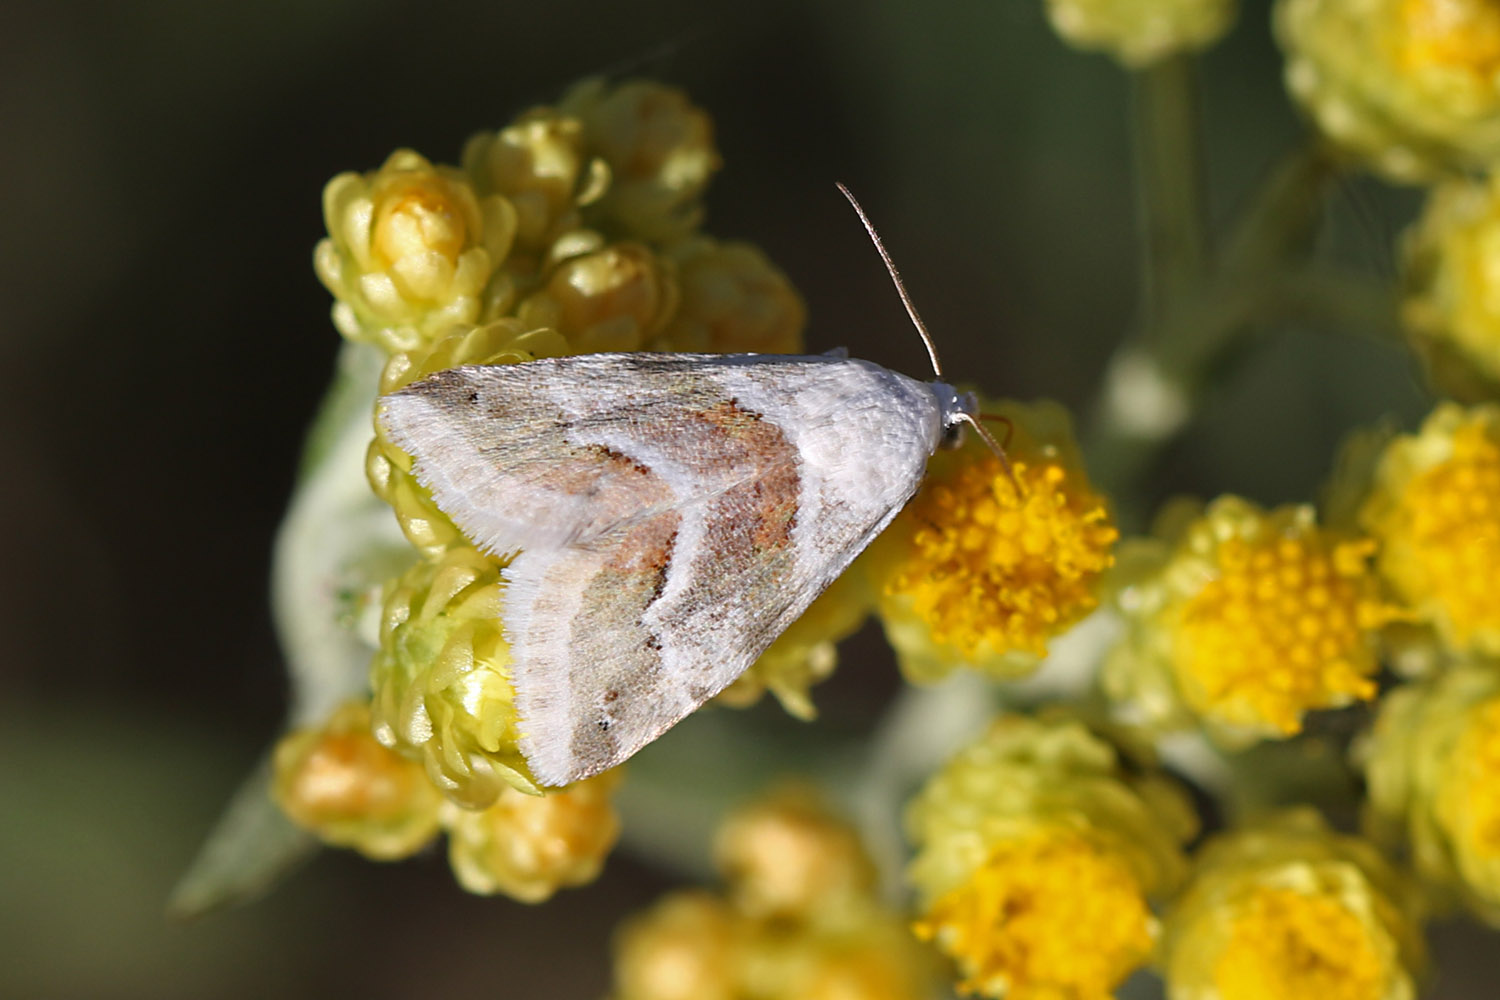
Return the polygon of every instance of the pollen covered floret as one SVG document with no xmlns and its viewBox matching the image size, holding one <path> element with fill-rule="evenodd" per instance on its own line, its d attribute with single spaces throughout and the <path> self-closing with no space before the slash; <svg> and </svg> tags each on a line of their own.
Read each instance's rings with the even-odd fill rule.
<svg viewBox="0 0 1500 1000">
<path fill-rule="evenodd" d="M 331 845 L 352 848 L 375 860 L 392 860 L 410 856 L 437 836 L 442 797 L 427 779 L 421 765 L 379 744 L 372 734 L 369 704 L 361 701 L 351 701 L 339 707 L 322 725 L 292 730 L 278 742 L 274 755 L 273 797 L 289 819 Z"/>
<path fill-rule="evenodd" d="M 762 1000 L 925 1000 L 937 994 L 936 958 L 912 937 L 899 915 L 883 906 L 875 890 L 873 866 L 854 832 L 805 789 L 777 790 L 731 815 L 719 831 L 715 853 L 726 884 L 723 894 L 694 891 L 674 893 L 623 924 L 615 940 L 615 1000 L 707 1000 L 752 997 Z"/>
<path fill-rule="evenodd" d="M 500 617 L 502 564 L 470 547 L 455 547 L 416 565 L 392 586 L 384 607 L 380 648 L 371 667 L 374 731 L 381 744 L 422 761 L 432 782 L 452 801 L 467 809 L 490 807 L 508 787 L 534 794 L 538 791 L 518 748 L 514 694 L 508 670 L 510 656 Z"/>
<path fill-rule="evenodd" d="M 1159 538 L 1138 544 L 1124 555 L 1116 603 L 1128 621 L 1127 633 L 1105 662 L 1105 685 L 1111 696 L 1151 724 L 1172 728 L 1200 720 L 1222 741 L 1234 743 L 1293 735 L 1301 730 L 1305 713 L 1374 697 L 1378 629 L 1398 616 L 1397 609 L 1383 601 L 1369 561 L 1376 546 L 1368 539 L 1347 536 L 1319 527 L 1312 507 L 1288 506 L 1266 511 L 1238 497 L 1225 496 L 1194 517 L 1180 507 L 1167 516 Z"/>
<path fill-rule="evenodd" d="M 1442 902 L 1460 901 L 1491 926 L 1500 927 L 1500 661 L 1478 660 L 1456 666 L 1428 681 L 1403 687 L 1384 698 L 1365 757 L 1373 828 L 1381 840 L 1407 844 L 1418 874 Z"/>
<path fill-rule="evenodd" d="M 1484 180 L 1464 178 L 1447 181 L 1432 190 L 1421 218 L 1404 238 L 1402 318 L 1435 383 L 1453 396 L 1475 399 L 1500 397 L 1500 174 Z"/>
<path fill-rule="evenodd" d="M 381 168 L 368 174 L 344 173 L 330 181 L 324 192 L 324 212 L 329 234 L 315 249 L 315 271 L 337 300 L 333 313 L 335 325 L 348 339 L 373 343 L 388 351 L 413 349 L 450 326 L 477 322 L 484 288 L 509 251 L 517 223 L 513 207 L 501 195 L 478 196 L 460 170 L 434 165 L 412 150 L 398 150 Z"/>
<path fill-rule="evenodd" d="M 529 795 L 511 788 L 502 789 L 497 800 L 485 809 L 468 810 L 448 802 L 442 813 L 449 839 L 449 860 L 457 881 L 468 891 L 479 894 L 501 894 L 526 903 L 538 903 L 550 898 L 558 889 L 593 882 L 618 837 L 621 825 L 611 799 L 622 777 L 618 768 L 542 795 Z"/>
<path fill-rule="evenodd" d="M 1105 51 L 1128 67 L 1136 68 L 1148 65 L 1172 54 L 1204 49 L 1218 41 L 1232 24 L 1237 6 L 1236 0 L 1048 0 L 1047 11 L 1053 27 L 1067 42 L 1081 49 Z"/>
<path fill-rule="evenodd" d="M 962 976 L 960 989 L 1007 1000 L 1103 1000 L 1151 955 L 1158 929 L 1150 901 L 1173 890 L 1187 871 L 1181 846 L 1196 832 L 1196 818 L 1183 791 L 1143 761 L 1127 761 L 1115 747 L 1065 715 L 1038 719 L 1014 715 L 1001 717 L 984 737 L 959 753 L 929 780 L 907 809 L 907 826 L 917 851 L 908 874 L 920 896 L 916 932 L 955 960 Z"/>
<path fill-rule="evenodd" d="M 1388 444 L 1377 465 L 1371 492 L 1358 513 L 1359 523 L 1380 545 L 1377 567 L 1382 578 L 1420 621 L 1431 625 L 1443 642 L 1457 650 L 1500 655 L 1500 600 L 1496 596 L 1497 569 L 1500 564 L 1500 407 L 1493 404 L 1468 408 L 1445 402 L 1431 413 L 1417 434 L 1398 437 Z"/>
<path fill-rule="evenodd" d="M 1301 810 L 1274 816 L 1256 826 L 1223 834 L 1208 842 L 1195 860 L 1193 880 L 1166 917 L 1162 967 L 1171 1000 L 1275 1000 L 1292 997 L 1315 997 L 1324 1000 L 1413 1000 L 1426 958 L 1411 889 L 1370 843 L 1333 832 L 1313 810 Z"/>
<path fill-rule="evenodd" d="M 1118 535 L 1105 500 L 1090 487 L 1065 410 L 1051 402 L 1029 405 L 1006 403 L 991 408 L 1014 427 L 1007 453 L 1016 478 L 1014 483 L 981 441 L 969 439 L 959 451 L 939 454 L 930 461 L 925 486 L 878 542 L 869 568 L 882 592 L 879 611 L 906 678 L 921 682 L 938 680 L 959 666 L 969 665 L 1003 676 L 1026 673 L 1045 655 L 1048 642 L 1098 606 L 1101 574 L 1113 564 L 1112 547 Z"/>
<path fill-rule="evenodd" d="M 1500 8 L 1490 0 L 1279 0 L 1274 14 L 1277 37 L 1286 54 L 1287 87 L 1330 140 L 1386 177 L 1399 182 L 1425 182 L 1466 169 L 1481 168 L 1500 155 Z"/>
</svg>

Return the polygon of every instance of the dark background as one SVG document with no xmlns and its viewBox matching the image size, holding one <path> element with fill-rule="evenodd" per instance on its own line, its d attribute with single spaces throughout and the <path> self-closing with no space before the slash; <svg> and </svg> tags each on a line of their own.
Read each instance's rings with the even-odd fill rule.
<svg viewBox="0 0 1500 1000">
<path fill-rule="evenodd" d="M 725 167 L 708 193 L 708 233 L 758 242 L 807 296 L 811 350 L 836 347 L 921 376 L 926 362 L 872 251 L 832 182 L 848 181 L 881 225 L 954 375 L 1014 398 L 1052 397 L 1085 412 L 1106 358 L 1135 315 L 1137 277 L 1125 74 L 1105 58 L 1066 50 L 1047 29 L 1038 0 L 929 5 L 821 0 L 719 6 L 692 2 L 424 4 L 343 1 L 231 4 L 152 0 L 125 4 L 6 4 L 0 43 L 0 193 L 6 209 L 0 232 L 0 421 L 7 464 L 0 496 L 0 629 L 5 687 L 0 720 L 0 995 L 65 997 L 439 996 L 598 997 L 606 987 L 608 929 L 675 879 L 617 855 L 600 883 L 537 908 L 467 896 L 454 886 L 440 854 L 388 867 L 329 851 L 261 904 L 184 926 L 163 919 L 165 897 L 228 796 L 278 728 L 286 693 L 265 599 L 269 552 L 301 442 L 337 350 L 327 296 L 310 269 L 323 184 L 339 170 L 371 170 L 401 145 L 455 163 L 464 140 L 596 72 L 649 75 L 680 86 L 714 115 Z M 1344 429 L 1389 412 L 1420 414 L 1423 400 L 1405 355 L 1388 345 L 1288 330 L 1244 362 L 1151 480 L 1153 493 L 1238 491 L 1265 503 L 1311 498 Z M 1235 36 L 1206 60 L 1206 119 L 1216 215 L 1224 217 L 1301 131 L 1283 95 L 1265 4 L 1250 2 Z M 1392 271 L 1391 241 L 1415 203 L 1365 180 L 1346 185 L 1332 211 L 1353 220 L 1352 263 L 1376 274 Z M 890 683 L 890 659 L 867 634 L 824 699 Z M 1471 930 L 1442 944 L 1446 997 L 1467 996 L 1459 953 L 1495 949 Z"/>
</svg>

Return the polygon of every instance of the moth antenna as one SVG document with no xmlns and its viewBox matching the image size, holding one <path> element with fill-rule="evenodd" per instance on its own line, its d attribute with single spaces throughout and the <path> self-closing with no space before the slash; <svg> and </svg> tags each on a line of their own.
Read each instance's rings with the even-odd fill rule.
<svg viewBox="0 0 1500 1000">
<path fill-rule="evenodd" d="M 1001 443 L 1004 448 L 1009 448 L 1014 432 L 1014 424 L 1011 419 L 1003 415 L 983 412 L 978 415 L 980 420 L 987 420 L 1004 424 L 1006 428 L 1005 438 Z"/>
<path fill-rule="evenodd" d="M 910 318 L 920 335 L 929 354 L 935 378 L 939 380 L 944 378 L 934 341 L 919 314 L 906 288 L 892 257 L 884 244 L 882 239 L 860 203 L 846 185 L 837 181 L 836 186 L 851 205 L 880 255 Z"/>
<path fill-rule="evenodd" d="M 882 259 L 908 315 L 919 334 L 928 352 L 935 378 L 941 381 L 944 377 L 934 341 L 919 314 L 894 261 L 878 232 L 860 203 L 846 185 L 836 181 L 836 186 L 853 208 Z M 971 426 L 999 460 L 1018 497 L 1025 497 L 1025 492 L 1016 476 L 1003 447 L 981 424 L 979 419 L 967 412 L 960 411 L 957 416 Z M 1009 419 L 998 417 L 1003 421 L 1010 425 Z"/>
<path fill-rule="evenodd" d="M 1004 448 L 983 426 L 979 418 L 967 412 L 960 411 L 958 417 L 972 426 L 974 430 L 999 460 L 1005 475 L 1010 481 L 1018 498 L 1024 498 L 1026 493 L 1015 474 Z"/>
</svg>

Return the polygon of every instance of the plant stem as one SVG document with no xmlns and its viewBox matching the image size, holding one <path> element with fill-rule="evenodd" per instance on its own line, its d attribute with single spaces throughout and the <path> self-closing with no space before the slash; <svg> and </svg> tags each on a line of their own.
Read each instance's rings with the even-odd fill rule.
<svg viewBox="0 0 1500 1000">
<path fill-rule="evenodd" d="M 1207 217 L 1201 147 L 1198 135 L 1198 93 L 1195 62 L 1190 55 L 1177 55 L 1161 61 L 1133 75 L 1134 154 L 1142 245 L 1143 279 L 1143 314 L 1148 327 L 1160 321 L 1198 283 L 1208 265 Z"/>
</svg>

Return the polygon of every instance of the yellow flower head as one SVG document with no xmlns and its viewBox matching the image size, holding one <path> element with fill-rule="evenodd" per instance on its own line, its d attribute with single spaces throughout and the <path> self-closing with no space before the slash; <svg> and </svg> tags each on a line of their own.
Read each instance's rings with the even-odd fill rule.
<svg viewBox="0 0 1500 1000">
<path fill-rule="evenodd" d="M 870 567 L 883 588 L 879 611 L 906 677 L 918 683 L 940 679 L 960 665 L 971 665 L 1004 677 L 1026 673 L 1046 654 L 1047 642 L 1097 607 L 1100 575 L 1113 563 L 1112 547 L 1118 535 L 1105 502 L 1089 485 L 1065 410 L 1051 402 L 1029 405 L 1006 403 L 992 409 L 1012 422 L 1015 431 L 1007 450 L 1022 496 L 983 442 L 969 439 L 961 449 L 933 457 L 923 489 L 882 538 Z"/>
<path fill-rule="evenodd" d="M 560 888 L 582 885 L 595 880 L 619 834 L 620 822 L 611 802 L 622 773 L 615 769 L 539 796 L 504 788 L 495 803 L 478 811 L 447 804 L 442 816 L 449 838 L 449 860 L 457 881 L 468 891 L 479 894 L 503 894 L 521 902 L 536 903 L 550 898 Z"/>
<path fill-rule="evenodd" d="M 511 659 L 500 618 L 502 564 L 470 547 L 453 547 L 436 558 L 416 564 L 389 590 L 383 615 L 380 648 L 371 667 L 375 734 L 382 744 L 423 761 L 430 779 L 455 803 L 471 810 L 489 807 L 507 787 L 536 795 L 537 790 L 518 747 L 514 695 L 508 668 Z"/>
<path fill-rule="evenodd" d="M 780 791 L 728 817 L 717 838 L 717 857 L 729 886 L 724 898 L 701 892 L 677 892 L 623 924 L 615 943 L 615 1000 L 885 1000 L 929 1000 L 937 991 L 934 957 L 913 938 L 899 915 L 883 906 L 875 892 L 872 866 L 852 829 L 830 815 L 808 791 Z"/>
<path fill-rule="evenodd" d="M 566 94 L 556 110 L 583 122 L 587 154 L 599 157 L 608 168 L 609 179 L 601 197 L 589 205 L 584 219 L 604 230 L 651 242 L 666 242 L 689 234 L 702 219 L 701 193 L 722 162 L 713 141 L 712 119 L 677 89 L 647 81 L 629 81 L 613 87 L 598 79 L 582 82 Z"/>
<path fill-rule="evenodd" d="M 1238 497 L 1225 496 L 1189 521 L 1186 508 L 1169 509 L 1161 538 L 1141 543 L 1123 556 L 1118 602 L 1129 628 L 1105 664 L 1105 682 L 1109 693 L 1154 724 L 1178 728 L 1198 718 L 1223 740 L 1234 743 L 1296 735 L 1307 712 L 1374 697 L 1378 630 L 1398 614 L 1380 598 L 1376 579 L 1368 564 L 1374 543 L 1319 528 L 1311 506 L 1285 506 L 1268 512 Z"/>
<path fill-rule="evenodd" d="M 418 764 L 379 744 L 372 734 L 369 705 L 355 700 L 340 706 L 321 726 L 292 730 L 278 742 L 274 755 L 273 798 L 294 823 L 312 832 L 328 844 L 353 848 L 375 860 L 394 860 L 414 854 L 438 834 L 441 797 Z"/>
<path fill-rule="evenodd" d="M 1500 174 L 1483 181 L 1456 178 L 1433 189 L 1422 217 L 1405 236 L 1403 320 L 1436 385 L 1461 398 L 1479 399 L 1500 396 Z"/>
<path fill-rule="evenodd" d="M 1187 796 L 1171 781 L 1122 758 L 1117 750 L 1076 721 L 1006 716 L 934 775 L 908 808 L 907 825 L 917 850 L 909 874 L 918 891 L 921 915 L 915 930 L 957 961 L 964 989 L 1007 1000 L 1103 999 L 1150 956 L 1158 927 L 1147 900 L 1171 891 L 1186 872 L 1182 846 L 1197 829 Z"/>
<path fill-rule="evenodd" d="M 466 145 L 461 160 L 476 189 L 483 194 L 497 193 L 505 197 L 517 211 L 517 246 L 533 253 L 545 247 L 564 233 L 582 227 L 578 215 L 579 204 L 591 197 L 583 122 L 574 117 L 562 115 L 548 108 L 538 108 L 524 114 L 505 129 L 474 135 Z"/>
<path fill-rule="evenodd" d="M 1408 840 L 1414 867 L 1440 898 L 1458 898 L 1490 925 L 1500 928 L 1500 662 L 1478 661 L 1454 667 L 1430 681 L 1401 688 L 1385 698 L 1367 749 L 1366 764 L 1372 823 L 1385 838 Z"/>
<path fill-rule="evenodd" d="M 329 234 L 315 249 L 315 271 L 337 300 L 332 317 L 341 334 L 353 340 L 371 342 L 389 352 L 414 349 L 454 325 L 474 323 L 479 317 L 484 287 L 508 253 L 516 228 L 515 210 L 501 195 L 478 197 L 463 174 L 452 168 L 433 165 L 414 151 L 400 149 L 379 170 L 363 175 L 348 172 L 335 177 L 324 190 L 324 212 Z"/>
<path fill-rule="evenodd" d="M 681 892 L 670 895 L 623 925 L 616 935 L 612 1000 L 737 1000 L 741 955 L 747 943 L 744 923 L 724 901 L 705 892 Z"/>
<path fill-rule="evenodd" d="M 509 364 L 568 354 L 568 345 L 561 335 L 547 328 L 528 329 L 515 319 L 502 319 L 477 327 L 458 328 L 426 348 L 412 352 L 398 352 L 388 360 L 382 373 L 380 394 L 389 393 L 440 370 L 467 364 Z M 407 539 L 426 556 L 436 555 L 449 546 L 469 544 L 411 473 L 412 458 L 390 442 L 378 424 L 366 458 L 366 475 L 375 494 L 391 506 Z"/>
<path fill-rule="evenodd" d="M 1048 0 L 1047 12 L 1053 27 L 1068 43 L 1081 49 L 1105 51 L 1129 68 L 1140 68 L 1176 53 L 1201 50 L 1217 42 L 1231 26 L 1238 6 L 1234 0 Z"/>
<path fill-rule="evenodd" d="M 869 897 L 875 886 L 875 869 L 853 829 L 831 815 L 813 791 L 796 786 L 771 794 L 732 814 L 719 829 L 715 842 L 715 857 L 737 911 L 758 919 L 817 920 L 822 912 L 838 912 L 851 902 Z"/>
<path fill-rule="evenodd" d="M 644 245 L 621 243 L 565 260 L 551 271 L 544 286 L 521 303 L 516 314 L 525 326 L 555 328 L 565 336 L 576 353 L 638 350 L 665 325 L 677 308 L 677 287 L 669 266 Z"/>
<path fill-rule="evenodd" d="M 1454 404 L 1442 404 L 1433 411 L 1417 434 L 1398 437 L 1388 445 L 1376 468 L 1372 490 L 1358 514 L 1360 526 L 1379 542 L 1378 571 L 1387 584 L 1411 608 L 1417 619 L 1433 626 L 1443 641 L 1458 650 L 1500 655 L 1500 600 L 1495 597 L 1500 564 L 1500 406 L 1491 404 L 1467 409 Z"/>
<path fill-rule="evenodd" d="M 670 322 L 652 345 L 654 349 L 688 352 L 741 352 L 798 354 L 804 351 L 802 335 L 807 314 L 803 302 L 784 274 L 752 245 L 738 242 L 722 243 L 699 237 L 672 250 L 682 300 Z"/>
<path fill-rule="evenodd" d="M 1287 87 L 1334 143 L 1390 179 L 1401 182 L 1422 182 L 1465 169 L 1483 166 L 1500 154 L 1500 9 L 1491 0 L 1279 0 L 1275 12 L 1277 35 L 1287 57 Z"/>
<path fill-rule="evenodd" d="M 1413 1000 L 1424 960 L 1422 937 L 1407 888 L 1371 844 L 1333 832 L 1311 810 L 1282 814 L 1256 827 L 1220 835 L 1201 850 L 1190 885 L 1168 915 L 1165 926 L 1163 971 L 1171 1000 L 1279 1000 L 1298 996 L 1328 1000 Z"/>
</svg>

